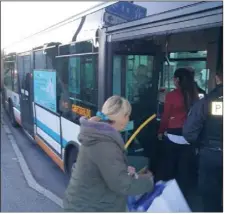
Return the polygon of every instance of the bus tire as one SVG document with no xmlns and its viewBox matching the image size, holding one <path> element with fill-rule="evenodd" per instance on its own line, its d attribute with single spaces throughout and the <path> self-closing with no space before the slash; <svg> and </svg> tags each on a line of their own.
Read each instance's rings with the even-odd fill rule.
<svg viewBox="0 0 225 214">
<path fill-rule="evenodd" d="M 15 118 L 14 111 L 13 110 L 13 106 L 11 101 L 9 101 L 9 114 L 11 125 L 16 128 L 17 126 L 18 128 L 18 124 Z"/>
<path fill-rule="evenodd" d="M 69 176 L 70 178 L 72 171 L 73 166 L 74 168 L 74 163 L 76 163 L 78 153 L 78 149 L 74 146 L 73 146 L 69 149 L 68 153 L 67 164 L 67 173 Z"/>
</svg>

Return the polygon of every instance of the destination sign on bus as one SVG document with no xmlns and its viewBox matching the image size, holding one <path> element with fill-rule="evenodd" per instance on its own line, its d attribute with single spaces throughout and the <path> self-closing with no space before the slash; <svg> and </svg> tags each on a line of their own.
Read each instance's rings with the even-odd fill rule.
<svg viewBox="0 0 225 214">
<path fill-rule="evenodd" d="M 147 11 L 147 9 L 138 5 L 129 2 L 123 1 L 121 1 L 107 7 L 106 7 L 105 11 L 109 13 L 119 17 L 128 21 L 132 21 L 146 17 Z"/>
<path fill-rule="evenodd" d="M 91 110 L 86 108 L 80 107 L 82 106 L 74 105 L 73 103 L 72 107 L 72 111 L 77 114 L 83 116 L 87 117 L 88 118 L 92 117 L 91 116 Z"/>
<path fill-rule="evenodd" d="M 113 25 L 121 24 L 125 22 L 126 22 L 126 20 L 112 14 L 105 12 L 104 15 L 103 20 L 105 24 L 110 26 Z"/>
</svg>

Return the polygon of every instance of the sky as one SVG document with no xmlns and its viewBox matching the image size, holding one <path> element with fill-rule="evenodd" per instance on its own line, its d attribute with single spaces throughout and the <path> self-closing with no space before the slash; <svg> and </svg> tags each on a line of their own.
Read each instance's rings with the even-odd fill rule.
<svg viewBox="0 0 225 214">
<path fill-rule="evenodd" d="M 25 37 L 37 32 L 50 26 L 65 19 L 83 11 L 96 5 L 101 3 L 100 1 L 84 2 L 79 1 L 75 2 L 68 1 L 62 2 L 47 2 L 49 1 L 41 2 L 18 2 L 7 2 L 2 1 L 1 4 L 1 49 Z"/>
</svg>

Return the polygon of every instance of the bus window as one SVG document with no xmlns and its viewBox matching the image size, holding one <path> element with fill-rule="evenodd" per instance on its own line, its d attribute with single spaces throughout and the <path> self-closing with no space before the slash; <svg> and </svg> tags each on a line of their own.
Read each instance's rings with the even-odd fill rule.
<svg viewBox="0 0 225 214">
<path fill-rule="evenodd" d="M 43 54 L 43 50 L 38 50 L 40 51 L 35 51 L 34 54 L 34 65 L 35 69 L 44 69 L 48 68 L 46 66 L 46 55 Z"/>
<path fill-rule="evenodd" d="M 30 91 L 30 83 L 28 79 L 29 79 L 29 74 L 31 71 L 31 59 L 30 55 L 26 55 L 28 56 L 24 56 L 23 59 L 23 72 L 24 72 L 23 76 L 24 80 L 23 83 L 22 88 L 28 91 Z"/>
<path fill-rule="evenodd" d="M 206 63 L 207 51 L 199 51 L 197 52 L 180 52 L 170 53 L 169 56 L 170 65 L 169 66 L 167 62 L 165 62 L 163 68 L 163 72 L 160 72 L 159 90 L 158 97 L 157 115 L 157 119 L 160 120 L 163 110 L 165 97 L 167 93 L 168 92 L 174 90 L 175 88 L 173 77 L 173 75 L 176 69 L 183 67 L 189 67 L 194 69 L 195 71 L 195 80 L 199 87 L 205 91 L 206 93 L 208 90 L 209 71 L 210 70 L 206 69 Z"/>
<path fill-rule="evenodd" d="M 122 67 L 121 63 L 122 61 L 120 56 L 114 56 L 113 61 L 113 94 L 116 95 L 121 95 L 121 65 Z"/>
<path fill-rule="evenodd" d="M 130 55 L 127 57 L 127 61 L 126 82 L 126 97 L 131 103 L 140 102 L 141 97 L 143 98 L 144 95 L 148 95 L 145 92 L 147 88 L 151 87 L 152 66 L 152 57 L 150 56 L 146 56 Z"/>
<path fill-rule="evenodd" d="M 5 65 L 4 72 L 4 84 L 7 89 L 12 90 L 12 71 L 10 67 L 8 66 L 10 65 Z"/>
<path fill-rule="evenodd" d="M 52 58 L 54 58 L 50 55 L 51 56 L 47 55 L 46 56 L 46 65 L 47 69 L 54 69 L 54 62 Z"/>
<path fill-rule="evenodd" d="M 96 70 L 97 62 L 97 57 L 95 56 L 87 56 L 83 57 L 83 63 L 82 61 L 83 67 L 82 78 L 83 100 L 91 103 L 91 105 L 93 105 L 97 106 L 97 74 Z"/>
<path fill-rule="evenodd" d="M 71 116 L 70 117 L 71 110 L 70 93 L 69 86 L 68 81 L 69 83 L 69 76 L 68 78 L 69 73 L 68 69 L 69 65 L 69 59 L 67 58 L 60 58 L 58 59 L 57 60 L 57 99 L 58 113 L 63 114 L 61 115 L 70 120 Z"/>
<path fill-rule="evenodd" d="M 18 93 L 18 73 L 16 69 L 14 69 L 13 74 L 13 91 L 17 93 Z"/>
<path fill-rule="evenodd" d="M 67 57 L 58 59 L 58 70 L 57 68 L 58 76 L 58 82 L 57 91 L 59 103 L 59 109 L 63 116 L 68 119 L 74 122 L 79 123 L 79 118 L 82 116 L 90 117 L 96 114 L 97 108 L 97 55 L 86 55 L 82 56 L 72 56 L 68 59 Z"/>
<path fill-rule="evenodd" d="M 71 93 L 80 95 L 80 71 L 81 73 L 80 65 L 80 57 L 71 57 L 69 60 L 69 92 Z"/>
<path fill-rule="evenodd" d="M 16 69 L 15 68 L 15 62 L 14 60 L 8 63 L 6 63 L 7 70 L 8 69 L 10 69 L 11 76 L 11 80 L 10 82 L 12 83 L 9 83 L 13 85 L 9 87 L 12 89 L 10 90 L 12 90 L 17 93 L 18 93 L 18 74 Z"/>
<path fill-rule="evenodd" d="M 131 129 L 127 128 L 123 134 L 124 140 L 127 141 L 132 134 L 134 130 L 138 128 L 147 118 L 153 114 L 153 113 L 151 108 L 155 105 L 151 105 L 152 82 L 153 66 L 154 57 L 146 55 L 115 55 L 113 58 L 113 93 L 118 94 L 127 98 L 132 106 L 132 113 L 130 119 L 131 120 L 130 125 Z M 147 139 L 146 132 L 142 131 L 136 138 L 129 148 L 128 151 L 129 154 L 133 154 L 137 152 L 141 154 L 143 150 L 142 150 Z"/>
<path fill-rule="evenodd" d="M 177 68 L 186 67 L 192 67 L 195 71 L 195 80 L 200 88 L 201 88 L 207 92 L 208 90 L 209 71 L 206 67 L 206 62 L 207 52 L 205 51 L 200 51 L 196 52 L 182 52 L 170 53 L 169 57 L 170 63 L 169 67 L 166 62 L 164 63 L 163 78 L 163 85 L 161 85 L 161 87 L 165 87 L 167 91 L 172 91 L 175 87 L 173 81 L 173 74 Z"/>
<path fill-rule="evenodd" d="M 18 83 L 17 79 L 18 81 L 17 75 L 17 71 L 15 69 L 15 56 L 8 56 L 4 64 L 4 83 L 5 87 L 17 93 L 18 91 L 18 86 L 17 81 Z"/>
<path fill-rule="evenodd" d="M 21 56 L 17 56 L 17 69 L 18 75 L 20 89 L 22 87 L 23 75 L 23 57 Z"/>
<path fill-rule="evenodd" d="M 69 92 L 74 95 L 73 98 L 79 100 L 83 103 L 85 104 L 97 106 L 97 97 L 96 99 L 97 91 L 97 69 L 96 71 L 97 65 L 97 57 L 95 55 L 91 56 L 71 57 L 69 61 Z"/>
</svg>

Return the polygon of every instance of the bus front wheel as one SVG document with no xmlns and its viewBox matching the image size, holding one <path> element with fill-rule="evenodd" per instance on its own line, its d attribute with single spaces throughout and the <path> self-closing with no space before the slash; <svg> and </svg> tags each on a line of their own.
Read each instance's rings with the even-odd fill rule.
<svg viewBox="0 0 225 214">
<path fill-rule="evenodd" d="M 70 178 L 72 171 L 72 170 L 75 166 L 75 165 L 77 158 L 78 151 L 76 147 L 74 146 L 72 147 L 71 147 L 68 153 L 67 166 L 67 171 Z"/>
</svg>

